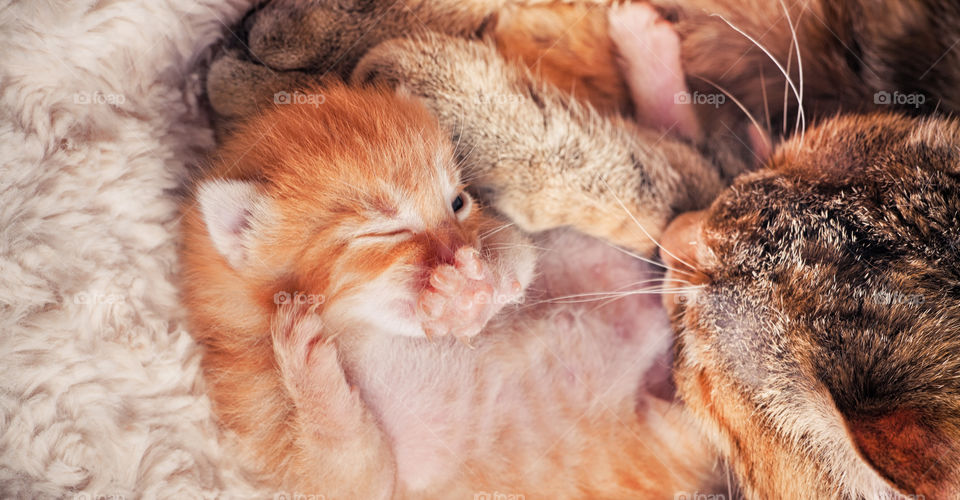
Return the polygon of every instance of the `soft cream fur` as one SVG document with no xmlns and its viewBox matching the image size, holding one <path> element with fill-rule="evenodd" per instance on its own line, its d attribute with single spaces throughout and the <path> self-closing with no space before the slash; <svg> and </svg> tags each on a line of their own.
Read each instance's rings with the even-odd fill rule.
<svg viewBox="0 0 960 500">
<path fill-rule="evenodd" d="M 254 495 L 230 453 L 218 444 L 216 427 L 200 377 L 198 348 L 185 330 L 177 300 L 175 241 L 178 228 L 176 190 L 202 153 L 214 144 L 197 98 L 201 86 L 197 75 L 210 45 L 254 3 L 248 0 L 155 0 L 50 2 L 31 0 L 0 5 L 0 290 L 0 497 L 147 498 L 248 497 Z"/>
</svg>

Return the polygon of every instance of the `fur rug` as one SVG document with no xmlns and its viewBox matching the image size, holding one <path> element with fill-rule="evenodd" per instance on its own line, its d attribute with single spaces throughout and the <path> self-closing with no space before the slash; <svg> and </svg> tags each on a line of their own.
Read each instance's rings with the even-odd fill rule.
<svg viewBox="0 0 960 500">
<path fill-rule="evenodd" d="M 0 0 L 0 314 L 0 497 L 133 498 L 186 498 L 273 496 L 252 490 L 230 452 L 221 445 L 199 372 L 199 350 L 185 329 L 176 289 L 177 190 L 213 141 L 198 99 L 201 87 L 198 74 L 212 45 L 251 5 L 253 0 L 32 0 L 17 2 Z"/>
</svg>

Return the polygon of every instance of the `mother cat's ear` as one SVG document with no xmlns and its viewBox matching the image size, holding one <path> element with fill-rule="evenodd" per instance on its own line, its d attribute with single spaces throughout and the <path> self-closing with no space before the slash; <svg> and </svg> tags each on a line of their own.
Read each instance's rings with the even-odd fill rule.
<svg viewBox="0 0 960 500">
<path fill-rule="evenodd" d="M 256 229 L 269 219 L 270 209 L 269 200 L 257 183 L 237 180 L 211 180 L 199 185 L 196 192 L 196 199 L 213 246 L 227 261 L 235 269 L 241 269 L 249 262 Z"/>
<path fill-rule="evenodd" d="M 957 429 L 943 424 L 942 420 L 916 409 L 896 409 L 874 415 L 846 416 L 848 430 L 862 458 L 886 480 L 893 484 L 901 493 L 916 498 L 960 498 L 960 450 L 957 445 L 960 440 Z"/>
</svg>

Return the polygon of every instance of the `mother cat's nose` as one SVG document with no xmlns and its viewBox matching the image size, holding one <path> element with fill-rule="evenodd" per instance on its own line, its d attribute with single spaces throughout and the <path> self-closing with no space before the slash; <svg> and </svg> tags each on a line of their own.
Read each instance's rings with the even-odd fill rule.
<svg viewBox="0 0 960 500">
<path fill-rule="evenodd" d="M 709 281 L 703 271 L 702 259 L 706 250 L 702 238 L 702 225 L 706 212 L 702 210 L 682 214 L 674 219 L 663 233 L 660 243 L 660 258 L 669 270 L 680 273 L 682 278 L 695 283 Z"/>
</svg>

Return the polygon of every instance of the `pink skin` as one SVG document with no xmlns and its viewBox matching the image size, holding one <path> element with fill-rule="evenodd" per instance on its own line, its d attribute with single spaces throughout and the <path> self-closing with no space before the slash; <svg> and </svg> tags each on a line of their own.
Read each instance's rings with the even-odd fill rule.
<svg viewBox="0 0 960 500">
<path fill-rule="evenodd" d="M 522 289 L 521 284 L 516 279 L 506 279 L 501 283 L 486 263 L 480 259 L 479 253 L 473 247 L 462 247 L 455 253 L 455 261 L 453 265 L 441 265 L 433 269 L 429 279 L 429 285 L 421 292 L 418 302 L 418 312 L 427 336 L 438 336 L 453 335 L 459 337 L 472 337 L 480 333 L 486 323 L 506 304 L 514 301 L 520 296 Z"/>
<path fill-rule="evenodd" d="M 612 8 L 609 15 L 610 35 L 621 56 L 621 66 L 628 84 L 635 107 L 638 122 L 696 141 L 700 139 L 701 133 L 685 81 L 680 54 L 680 39 L 670 23 L 662 19 L 651 5 L 640 3 L 630 3 L 619 7 Z"/>
</svg>

